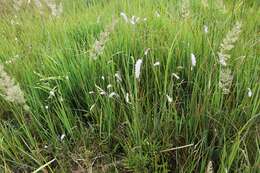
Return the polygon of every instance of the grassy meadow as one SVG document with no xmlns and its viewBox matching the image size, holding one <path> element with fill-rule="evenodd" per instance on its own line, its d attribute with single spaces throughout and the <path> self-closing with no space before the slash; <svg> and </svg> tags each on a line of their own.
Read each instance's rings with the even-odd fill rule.
<svg viewBox="0 0 260 173">
<path fill-rule="evenodd" d="M 40 172 L 47 173 L 97 173 L 101 172 L 138 173 L 166 173 L 170 172 L 191 173 L 260 173 L 260 16 L 260 0 L 254 0 L 64 0 L 60 1 L 48 0 L 0 0 L 0 7 L 0 173 L 14 173 Z"/>
</svg>

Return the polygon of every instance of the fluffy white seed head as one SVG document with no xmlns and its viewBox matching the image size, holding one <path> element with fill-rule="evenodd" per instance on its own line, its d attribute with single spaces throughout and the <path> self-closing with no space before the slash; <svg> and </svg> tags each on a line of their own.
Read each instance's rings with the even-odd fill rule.
<svg viewBox="0 0 260 173">
<path fill-rule="evenodd" d="M 252 97 L 253 94 L 251 89 L 249 88 L 247 88 L 248 92 L 247 95 L 248 93 L 248 97 Z"/>
<path fill-rule="evenodd" d="M 126 103 L 130 103 L 129 98 L 129 93 L 126 93 L 125 99 L 126 101 Z"/>
<path fill-rule="evenodd" d="M 66 136 L 67 135 L 63 134 L 60 136 L 60 140 L 63 141 Z"/>
<path fill-rule="evenodd" d="M 171 103 L 173 102 L 173 98 L 168 95 L 166 95 L 167 100 L 170 104 Z"/>
<path fill-rule="evenodd" d="M 140 80 L 141 68 L 143 61 L 142 59 L 138 59 L 136 62 L 135 67 L 135 78 L 138 80 Z"/>
<path fill-rule="evenodd" d="M 209 161 L 207 165 L 205 173 L 214 173 L 214 170 L 212 161 Z"/>
<path fill-rule="evenodd" d="M 153 66 L 156 66 L 154 67 L 159 66 L 160 66 L 160 62 L 158 61 L 153 64 Z"/>
<path fill-rule="evenodd" d="M 209 31 L 208 32 L 208 27 L 209 26 L 205 25 L 202 27 L 204 28 L 204 32 L 207 34 Z"/>
<path fill-rule="evenodd" d="M 191 61 L 192 67 L 195 67 L 196 65 L 196 58 L 194 54 L 192 52 L 191 57 Z"/>
<path fill-rule="evenodd" d="M 147 56 L 150 50 L 150 48 L 146 48 L 144 54 L 146 56 Z"/>
<path fill-rule="evenodd" d="M 115 74 L 115 79 L 116 77 L 117 82 L 122 82 L 122 79 L 121 74 L 118 70 Z"/>
<path fill-rule="evenodd" d="M 111 92 L 108 97 L 111 98 L 115 97 L 119 97 L 119 95 L 117 93 L 113 92 Z"/>
</svg>

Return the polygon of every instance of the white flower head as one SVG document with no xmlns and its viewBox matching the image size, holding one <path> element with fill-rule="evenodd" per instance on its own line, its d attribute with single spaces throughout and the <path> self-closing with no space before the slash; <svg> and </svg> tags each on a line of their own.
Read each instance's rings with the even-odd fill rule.
<svg viewBox="0 0 260 173">
<path fill-rule="evenodd" d="M 194 54 L 192 52 L 191 57 L 192 68 L 193 67 L 197 66 L 196 65 L 196 58 Z"/>
<path fill-rule="evenodd" d="M 167 99 L 168 102 L 171 103 L 173 102 L 173 98 L 168 95 L 166 95 Z"/>
<path fill-rule="evenodd" d="M 249 88 L 247 88 L 248 92 L 248 97 L 252 97 L 253 94 L 251 89 Z"/>
<path fill-rule="evenodd" d="M 125 99 L 127 103 L 130 103 L 129 98 L 129 93 L 126 93 Z"/>
<path fill-rule="evenodd" d="M 144 54 L 146 56 L 147 56 L 150 50 L 150 48 L 146 48 Z"/>
<path fill-rule="evenodd" d="M 121 74 L 118 70 L 115 74 L 115 78 L 117 79 L 117 82 L 122 82 L 122 79 Z"/>
<path fill-rule="evenodd" d="M 111 98 L 115 97 L 119 97 L 119 95 L 117 93 L 113 92 L 111 92 L 108 97 Z"/>
<path fill-rule="evenodd" d="M 160 62 L 158 61 L 153 64 L 153 66 L 156 66 L 154 67 L 159 66 L 160 66 Z"/>
<path fill-rule="evenodd" d="M 100 94 L 101 95 L 105 95 L 108 94 L 104 91 L 101 91 Z"/>
<path fill-rule="evenodd" d="M 66 136 L 67 135 L 63 134 L 60 136 L 60 140 L 63 141 Z"/>
<path fill-rule="evenodd" d="M 52 89 L 49 93 L 50 97 L 54 97 L 55 95 L 54 89 L 53 91 Z"/>
<path fill-rule="evenodd" d="M 111 84 L 108 84 L 107 87 L 107 89 L 109 89 L 113 87 Z"/>
<path fill-rule="evenodd" d="M 160 15 L 158 11 L 156 11 L 155 14 L 156 17 L 160 17 Z"/>
<path fill-rule="evenodd" d="M 137 24 L 137 22 L 141 19 L 139 17 L 133 16 L 132 17 L 130 20 L 130 23 L 133 25 Z"/>
<path fill-rule="evenodd" d="M 206 172 L 207 173 L 214 173 L 214 170 L 212 161 L 209 161 L 207 165 Z"/>
<path fill-rule="evenodd" d="M 123 12 L 122 13 L 121 11 L 120 16 L 122 16 L 122 18 L 126 21 L 124 22 L 128 23 L 128 19 L 127 15 Z"/>
<path fill-rule="evenodd" d="M 143 61 L 142 59 L 138 59 L 136 62 L 135 67 L 135 78 L 138 80 L 140 80 L 141 68 Z"/>
<path fill-rule="evenodd" d="M 204 27 L 204 31 L 206 34 L 210 31 L 208 31 L 208 26 L 206 25 L 202 26 Z"/>
<path fill-rule="evenodd" d="M 50 99 L 54 97 L 55 97 L 56 87 L 54 87 L 54 88 L 50 90 L 48 99 Z"/>
</svg>

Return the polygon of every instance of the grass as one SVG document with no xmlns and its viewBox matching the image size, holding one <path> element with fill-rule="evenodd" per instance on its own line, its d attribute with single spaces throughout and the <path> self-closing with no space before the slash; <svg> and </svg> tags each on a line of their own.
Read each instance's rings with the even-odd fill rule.
<svg viewBox="0 0 260 173">
<path fill-rule="evenodd" d="M 7 101 L 1 92 L 0 97 L 0 172 L 100 172 L 207 172 L 211 161 L 215 172 L 260 172 L 260 59 L 259 34 L 260 22 L 260 3 L 256 0 L 228 0 L 221 5 L 220 1 L 193 0 L 184 2 L 179 0 L 135 0 L 123 1 L 63 0 L 64 11 L 61 16 L 55 17 L 50 14 L 50 9 L 46 8 L 42 15 L 36 7 L 25 5 L 16 12 L 9 3 L 2 3 L 0 14 L 0 61 L 8 74 L 14 78 L 24 92 L 25 100 L 31 111 L 25 111 L 21 105 Z M 218 55 L 221 43 L 238 20 L 242 23 L 241 32 L 233 48 L 229 53 L 228 67 L 232 72 L 233 78 L 229 93 L 225 95 L 219 86 L 221 66 Z M 95 60 L 90 58 L 89 52 L 96 40 L 113 21 L 117 21 L 114 30 L 110 32 L 102 54 Z M 119 12 L 124 12 L 128 16 L 137 16 L 141 19 L 134 25 L 125 22 Z M 138 59 L 142 60 L 140 81 L 135 78 L 135 64 Z M 191 56 L 192 52 L 196 58 L 196 65 L 192 67 Z M 117 96 L 108 97 L 113 91 Z M 172 73 L 178 74 L 179 78 L 173 77 Z M 145 55 L 146 48 L 150 48 L 147 55 Z M 154 64 L 159 61 L 160 65 L 155 67 Z M 204 32 L 206 25 L 209 33 Z M 248 88 L 253 92 L 250 97 Z"/>
</svg>

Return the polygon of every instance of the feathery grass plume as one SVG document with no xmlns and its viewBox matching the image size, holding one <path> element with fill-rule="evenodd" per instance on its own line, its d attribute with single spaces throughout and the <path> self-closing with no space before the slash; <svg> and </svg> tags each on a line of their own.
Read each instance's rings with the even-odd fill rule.
<svg viewBox="0 0 260 173">
<path fill-rule="evenodd" d="M 45 12 L 43 10 L 43 6 L 40 0 L 34 0 L 34 3 L 36 7 L 39 11 L 39 12 L 41 15 Z"/>
<path fill-rule="evenodd" d="M 117 20 L 113 19 L 111 25 L 110 23 L 107 27 L 106 25 L 105 31 L 100 33 L 99 38 L 95 40 L 95 42 L 89 52 L 89 54 L 91 59 L 95 60 L 103 53 L 105 46 L 106 43 L 109 39 L 110 34 L 114 31 L 115 26 L 117 22 Z"/>
<path fill-rule="evenodd" d="M 230 92 L 230 88 L 232 84 L 233 78 L 233 76 L 231 70 L 228 68 L 223 68 L 222 70 L 221 68 L 220 75 L 220 79 L 219 86 L 222 90 L 224 94 L 228 94 Z"/>
<path fill-rule="evenodd" d="M 55 1 L 51 0 L 45 0 L 46 4 L 50 9 L 53 16 L 57 17 L 61 16 L 61 15 L 63 11 L 63 6 L 61 2 L 58 6 Z"/>
<path fill-rule="evenodd" d="M 209 161 L 207 165 L 205 173 L 214 173 L 214 170 L 212 161 Z"/>
<path fill-rule="evenodd" d="M 220 46 L 220 51 L 218 53 L 219 61 L 222 66 L 226 66 L 227 64 L 227 60 L 230 59 L 229 51 L 233 49 L 234 47 L 235 42 L 238 40 L 241 30 L 241 23 L 239 22 L 237 22 L 231 31 L 229 31 L 223 41 Z"/>
<path fill-rule="evenodd" d="M 6 72 L 5 73 L 4 66 L 0 64 L 0 90 L 4 93 L 0 95 L 2 95 L 4 99 L 10 102 L 15 103 L 21 105 L 22 105 L 25 110 L 28 110 L 29 108 L 24 97 L 24 94 L 19 85 L 20 84 L 15 84 L 14 78 L 13 80 Z"/>
<path fill-rule="evenodd" d="M 188 19 L 190 16 L 190 5 L 188 0 L 184 0 L 182 1 L 181 10 L 181 17 L 184 19 Z"/>
<path fill-rule="evenodd" d="M 141 68 L 143 62 L 142 59 L 138 59 L 136 62 L 135 67 L 135 78 L 138 80 L 140 80 Z"/>
<path fill-rule="evenodd" d="M 21 8 L 23 4 L 23 0 L 14 0 L 13 2 L 13 6 L 16 11 L 19 11 Z"/>
<path fill-rule="evenodd" d="M 220 51 L 218 52 L 219 62 L 221 66 L 220 73 L 220 77 L 219 86 L 222 90 L 224 94 L 228 94 L 230 91 L 231 83 L 232 85 L 233 77 L 232 72 L 228 66 L 228 60 L 229 60 L 231 56 L 230 57 L 229 51 L 233 49 L 234 47 L 235 42 L 238 40 L 240 32 L 241 32 L 241 23 L 239 22 L 237 22 L 231 31 L 227 33 L 227 34 L 220 46 Z"/>
</svg>

